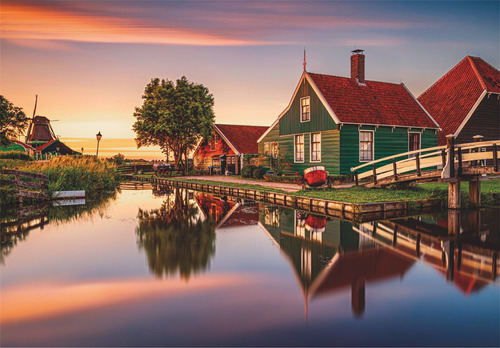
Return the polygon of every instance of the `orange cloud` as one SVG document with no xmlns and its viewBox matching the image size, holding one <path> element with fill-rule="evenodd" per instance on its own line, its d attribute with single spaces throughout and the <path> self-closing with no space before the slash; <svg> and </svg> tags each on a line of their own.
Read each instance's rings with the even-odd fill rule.
<svg viewBox="0 0 500 348">
<path fill-rule="evenodd" d="M 212 288 L 242 286 L 256 280 L 251 278 L 232 274 L 207 277 L 200 277 L 190 280 L 189 284 L 181 280 L 157 281 L 153 279 L 123 280 L 77 284 L 62 284 L 58 283 L 44 284 L 32 284 L 2 289 L 1 297 L 2 309 L 0 313 L 0 323 L 3 324 L 35 319 L 43 318 L 75 312 L 81 310 L 100 307 L 130 301 L 141 300 L 146 297 L 151 298 L 155 296 L 179 296 L 190 292 L 205 291 Z"/>
<path fill-rule="evenodd" d="M 13 40 L 27 39 L 32 40 L 59 40 L 89 42 L 164 44 L 189 45 L 212 46 L 212 45 L 233 46 L 259 44 L 264 42 L 230 38 L 225 36 L 208 34 L 198 30 L 170 27 L 161 27 L 145 24 L 141 20 L 129 18 L 121 18 L 45 7 L 33 4 L 2 3 L 1 22 L 2 38 Z"/>
</svg>

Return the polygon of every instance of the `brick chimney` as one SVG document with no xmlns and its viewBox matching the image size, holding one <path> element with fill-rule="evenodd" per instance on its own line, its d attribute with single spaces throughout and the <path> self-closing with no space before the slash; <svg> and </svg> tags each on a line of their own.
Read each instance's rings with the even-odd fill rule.
<svg viewBox="0 0 500 348">
<path fill-rule="evenodd" d="M 356 49 L 352 51 L 351 60 L 351 78 L 358 79 L 356 80 L 360 83 L 365 83 L 365 55 L 363 54 L 364 50 L 358 49 Z"/>
</svg>

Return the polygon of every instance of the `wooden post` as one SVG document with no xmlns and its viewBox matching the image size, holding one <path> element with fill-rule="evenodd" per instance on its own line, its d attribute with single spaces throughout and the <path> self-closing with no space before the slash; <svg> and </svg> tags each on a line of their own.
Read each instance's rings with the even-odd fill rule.
<svg viewBox="0 0 500 348">
<path fill-rule="evenodd" d="M 461 200 L 460 179 L 454 179 L 456 180 L 451 179 L 448 184 L 448 209 L 460 209 L 461 207 Z"/>
<path fill-rule="evenodd" d="M 496 279 L 497 269 L 497 262 L 498 254 L 496 253 L 494 253 L 492 257 L 492 279 L 494 280 Z"/>
<path fill-rule="evenodd" d="M 356 169 L 354 172 L 355 181 L 355 185 L 358 186 L 358 174 Z"/>
<path fill-rule="evenodd" d="M 393 238 L 392 245 L 395 246 L 396 246 L 397 242 L 397 235 L 398 229 L 398 225 L 395 225 L 394 229 L 393 230 Z"/>
<path fill-rule="evenodd" d="M 460 211 L 458 210 L 449 210 L 448 213 L 448 234 L 451 235 L 456 235 L 458 236 L 460 232 Z"/>
<path fill-rule="evenodd" d="M 449 158 L 450 168 L 450 177 L 453 178 L 455 177 L 454 158 L 455 156 L 454 142 L 454 138 L 453 135 L 448 135 L 446 136 L 447 142 L 448 154 Z"/>
<path fill-rule="evenodd" d="M 493 161 L 494 171 L 497 172 L 498 170 L 498 158 L 497 149 L 497 145 L 495 142 L 493 145 Z"/>
<path fill-rule="evenodd" d="M 23 205 L 23 199 L 21 189 L 19 173 L 18 174 L 18 169 L 16 166 L 15 171 L 15 179 L 17 188 L 18 198 L 18 202 L 21 209 Z"/>
<path fill-rule="evenodd" d="M 416 240 L 416 256 L 419 257 L 420 257 L 420 248 L 421 240 L 421 236 L 422 235 L 418 234 Z"/>
<path fill-rule="evenodd" d="M 461 176 L 462 174 L 462 149 L 460 148 L 457 149 L 458 155 L 457 153 L 458 161 L 458 176 Z"/>
<path fill-rule="evenodd" d="M 442 160 L 442 167 L 444 168 L 446 165 L 446 150 L 443 149 L 441 152 Z"/>
<path fill-rule="evenodd" d="M 415 157 L 416 163 L 416 168 L 418 177 L 419 176 L 421 176 L 420 159 L 420 155 L 418 152 Z"/>
<path fill-rule="evenodd" d="M 481 205 L 481 183 L 480 178 L 479 176 L 475 176 L 474 178 L 469 181 L 469 203 L 478 207 L 482 206 Z"/>
<path fill-rule="evenodd" d="M 397 169 L 396 160 L 394 157 L 393 162 L 393 172 L 394 180 L 396 181 L 398 180 Z"/>
<path fill-rule="evenodd" d="M 373 166 L 373 181 L 375 185 L 377 183 L 377 179 L 376 168 L 375 164 L 371 165 Z"/>
</svg>

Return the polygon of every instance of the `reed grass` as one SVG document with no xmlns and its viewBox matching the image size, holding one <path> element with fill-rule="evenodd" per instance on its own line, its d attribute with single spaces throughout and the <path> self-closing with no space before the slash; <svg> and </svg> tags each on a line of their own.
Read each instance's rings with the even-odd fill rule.
<svg viewBox="0 0 500 348">
<path fill-rule="evenodd" d="M 48 192 L 51 196 L 54 191 L 75 190 L 85 190 L 87 195 L 91 197 L 103 190 L 113 190 L 119 186 L 120 179 L 120 175 L 115 164 L 108 161 L 97 159 L 91 156 L 79 156 L 75 157 L 69 156 L 59 156 L 47 161 L 37 161 L 20 163 L 19 160 L 15 162 L 19 170 L 37 173 L 41 172 L 49 177 L 49 187 Z M 5 165 L 12 168 L 12 165 Z"/>
</svg>

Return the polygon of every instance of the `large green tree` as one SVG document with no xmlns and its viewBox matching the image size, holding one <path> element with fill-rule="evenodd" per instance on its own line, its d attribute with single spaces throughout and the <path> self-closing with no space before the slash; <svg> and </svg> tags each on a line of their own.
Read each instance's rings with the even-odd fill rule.
<svg viewBox="0 0 500 348">
<path fill-rule="evenodd" d="M 214 121 L 213 107 L 214 103 L 213 97 L 203 85 L 190 82 L 184 76 L 175 83 L 166 79 L 153 78 L 147 85 L 143 95 L 143 104 L 140 108 L 136 107 L 134 115 L 137 119 L 132 128 L 136 134 L 136 142 L 138 149 L 142 146 L 158 145 L 166 155 L 173 153 L 176 167 L 180 168 L 183 163 L 187 165 L 187 155 L 196 145 L 202 137 L 211 138 L 211 126 Z"/>
<path fill-rule="evenodd" d="M 24 131 L 28 124 L 28 119 L 21 107 L 16 107 L 4 97 L 5 96 L 0 95 L 0 145 L 6 145 L 10 144 L 12 140 L 18 137 Z"/>
</svg>

